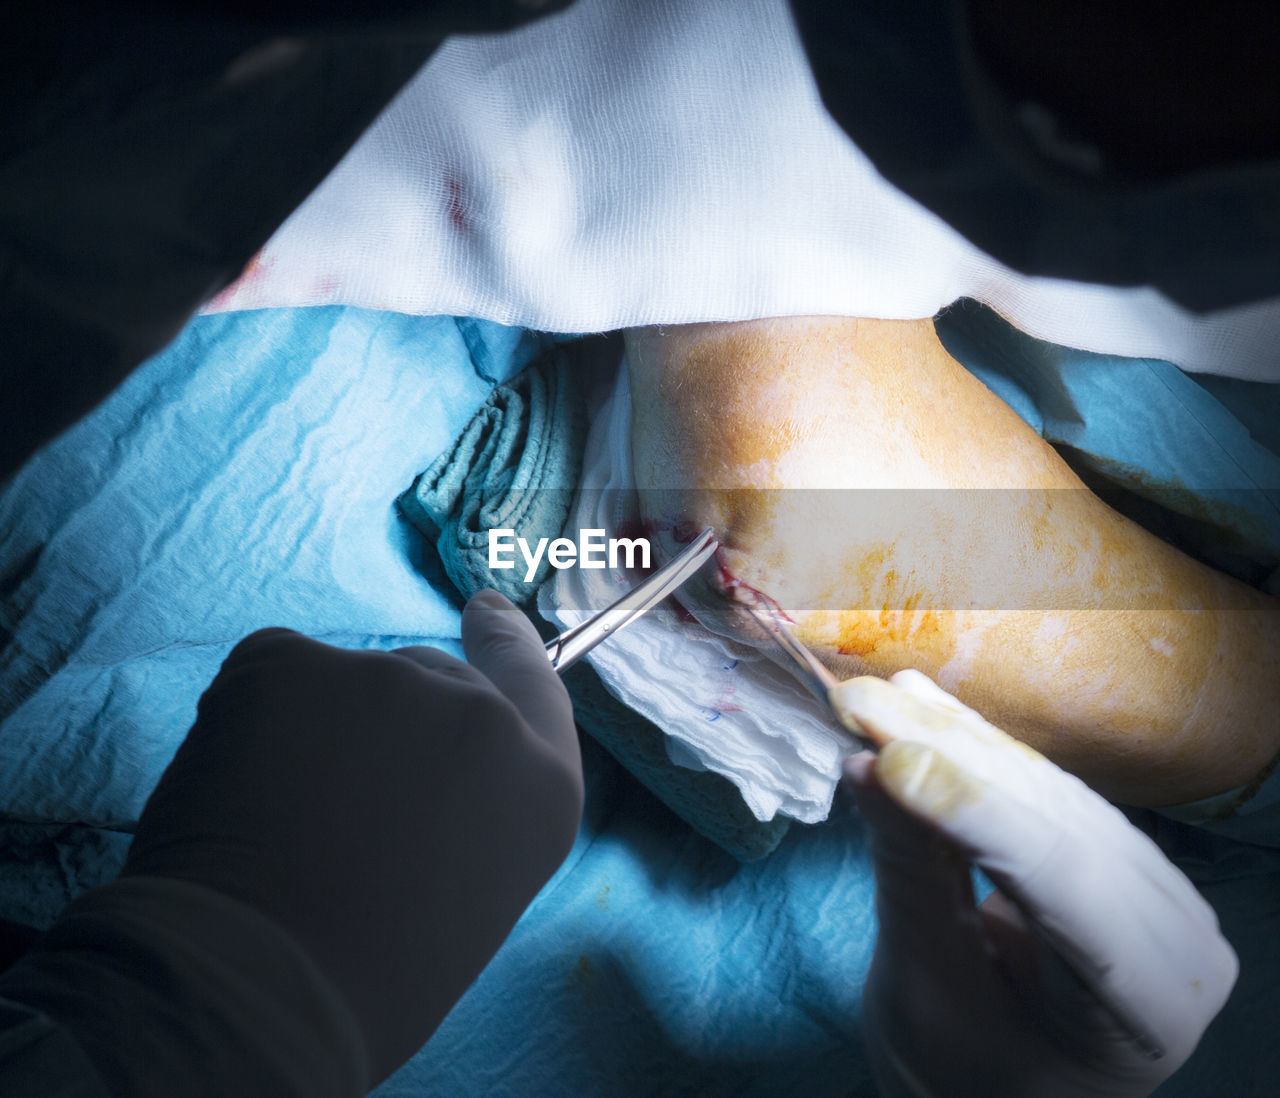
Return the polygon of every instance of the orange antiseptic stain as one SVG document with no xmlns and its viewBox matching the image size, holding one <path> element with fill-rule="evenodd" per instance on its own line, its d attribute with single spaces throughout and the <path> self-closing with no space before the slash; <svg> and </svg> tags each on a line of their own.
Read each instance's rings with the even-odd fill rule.
<svg viewBox="0 0 1280 1098">
<path fill-rule="evenodd" d="M 677 438 L 697 438 L 702 453 L 730 466 L 739 468 L 776 461 L 794 442 L 794 427 L 784 410 L 765 407 L 758 378 L 766 368 L 770 375 L 789 369 L 803 369 L 808 363 L 790 361 L 789 348 L 778 348 L 755 332 L 730 328 L 695 344 L 675 370 L 667 405 L 670 416 L 667 426 Z M 742 385 L 743 376 L 754 378 L 754 384 Z"/>
<path fill-rule="evenodd" d="M 1044 555 L 1057 541 L 1053 523 L 1051 498 L 1046 497 L 1043 507 L 1036 509 L 1028 508 L 1028 536 L 1031 548 L 1037 555 Z"/>
<path fill-rule="evenodd" d="M 826 626 L 824 640 L 843 655 L 862 657 L 874 663 L 876 654 L 896 664 L 901 661 L 905 650 L 916 648 L 935 654 L 949 649 L 954 639 L 954 615 L 935 610 L 936 595 L 923 589 L 914 569 L 901 570 L 901 564 L 894 568 L 897 546 L 891 543 L 866 548 L 861 554 L 855 569 L 857 584 L 845 588 L 847 603 L 835 616 L 833 639 Z"/>
<path fill-rule="evenodd" d="M 891 569 L 884 571 L 884 564 L 894 550 L 894 545 L 884 546 L 874 545 L 862 548 L 856 567 L 857 580 L 862 590 L 866 591 L 881 583 L 894 584 L 897 580 L 896 570 Z"/>
<path fill-rule="evenodd" d="M 835 649 L 843 654 L 863 657 L 874 665 L 878 655 L 882 658 L 900 658 L 903 650 L 917 648 L 933 653 L 950 644 L 953 628 L 940 614 L 926 607 L 920 608 L 921 595 L 914 595 L 901 607 L 883 607 L 877 610 L 846 610 L 839 614 L 836 629 Z"/>
</svg>

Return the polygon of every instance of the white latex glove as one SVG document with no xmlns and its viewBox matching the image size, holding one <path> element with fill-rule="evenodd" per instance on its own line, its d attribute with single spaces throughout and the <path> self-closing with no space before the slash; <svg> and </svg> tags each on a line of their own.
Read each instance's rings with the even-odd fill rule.
<svg viewBox="0 0 1280 1098">
<path fill-rule="evenodd" d="M 846 761 L 846 777 L 872 833 L 880 931 L 863 1001 L 865 1038 L 878 1085 L 885 1096 L 1145 1096 L 1183 1064 L 1232 989 L 1239 965 L 1208 904 L 1150 840 L 1083 783 L 990 724 L 914 670 L 889 679 L 856 678 L 833 688 L 832 703 L 883 746 L 878 757 L 865 752 Z M 998 889 L 975 908 L 969 863 L 980 865 Z"/>
</svg>

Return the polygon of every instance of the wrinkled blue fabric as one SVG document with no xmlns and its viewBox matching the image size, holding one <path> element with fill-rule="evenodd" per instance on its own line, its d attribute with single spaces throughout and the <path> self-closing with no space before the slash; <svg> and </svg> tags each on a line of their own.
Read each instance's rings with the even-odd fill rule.
<svg viewBox="0 0 1280 1098">
<path fill-rule="evenodd" d="M 1280 385 L 1188 374 L 1163 361 L 1103 355 L 1046 343 L 1016 330 L 990 310 L 971 302 L 960 302 L 937 320 L 938 335 L 949 351 L 1065 456 L 1071 465 L 1110 502 L 1169 541 L 1245 581 L 1261 585 L 1280 565 Z"/>
<path fill-rule="evenodd" d="M 317 307 L 200 317 L 89 417 L 37 455 L 0 495 L 0 918 L 45 926 L 77 891 L 112 877 L 124 855 L 132 822 L 193 718 L 197 699 L 236 640 L 262 625 L 287 625 L 339 645 L 382 648 L 428 642 L 458 653 L 459 607 L 436 559 L 395 511 L 395 497 L 457 434 L 494 385 L 522 368 L 542 345 L 536 335 L 481 322 Z M 857 1033 L 859 996 L 874 939 L 873 885 L 860 826 L 845 803 L 820 827 L 794 827 L 773 856 L 742 866 L 681 822 L 587 740 L 588 812 L 573 852 L 518 925 L 511 938 L 420 1054 L 378 1090 L 382 1098 L 559 1095 L 873 1095 Z M 1160 1095 L 1271 1095 L 1280 1083 L 1280 1052 L 1271 1038 L 1280 1024 L 1280 855 L 1145 814 L 1138 818 L 1205 890 L 1242 958 L 1241 984 L 1192 1061 Z M 1080 419 L 1094 421 L 1086 369 L 1071 390 Z M 1193 387 L 1183 393 L 1207 417 L 1228 405 Z M 1146 387 L 1139 402 L 1157 401 L 1158 389 Z M 1117 400 L 1111 383 L 1097 400 Z"/>
</svg>

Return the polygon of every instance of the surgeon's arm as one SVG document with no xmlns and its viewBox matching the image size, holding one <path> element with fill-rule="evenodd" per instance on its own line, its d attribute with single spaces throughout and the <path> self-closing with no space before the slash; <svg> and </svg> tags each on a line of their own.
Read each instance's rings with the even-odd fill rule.
<svg viewBox="0 0 1280 1098">
<path fill-rule="evenodd" d="M 582 774 L 570 701 L 527 618 L 490 591 L 470 601 L 461 622 L 468 664 L 430 648 L 358 653 L 336 649 L 285 630 L 260 631 L 238 644 L 201 700 L 197 721 L 148 802 L 121 878 L 76 900 L 35 949 L 0 978 L 0 998 L 19 1005 L 9 1016 L 27 1028 L 30 1056 L 0 1062 L 0 1091 L 44 1096 L 36 1053 L 69 1039 L 112 1095 L 359 1095 L 389 1075 L 422 1045 L 494 953 L 572 845 L 582 807 Z"/>
<path fill-rule="evenodd" d="M 723 545 L 717 584 L 682 589 L 681 597 L 703 624 L 743 640 L 753 635 L 739 603 L 766 594 L 795 618 L 796 632 L 842 676 L 914 667 L 1110 797 L 1147 806 L 1174 804 L 1249 785 L 1280 752 L 1280 679 L 1272 671 L 1280 639 L 1280 603 L 1183 555 L 1104 505 L 1030 427 L 943 349 L 930 322 L 803 317 L 632 331 L 627 342 L 633 401 L 633 450 L 643 513 L 659 536 L 712 524 Z"/>
</svg>

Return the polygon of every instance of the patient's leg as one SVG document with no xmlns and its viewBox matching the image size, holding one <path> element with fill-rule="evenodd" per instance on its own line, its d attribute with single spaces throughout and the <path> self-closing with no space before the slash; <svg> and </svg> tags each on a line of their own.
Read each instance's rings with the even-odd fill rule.
<svg viewBox="0 0 1280 1098">
<path fill-rule="evenodd" d="M 824 318 L 792 318 L 631 331 L 627 338 L 633 398 L 633 449 L 645 516 L 659 532 L 714 525 L 723 544 L 718 581 L 685 591 L 684 602 L 709 627 L 749 641 L 759 634 L 734 603 L 766 594 L 794 618 L 797 633 L 841 674 L 915 667 L 931 675 L 989 718 L 1118 800 L 1150 805 L 1184 802 L 1250 783 L 1280 750 L 1280 676 L 1275 673 L 1280 627 L 1277 602 L 1192 560 L 1112 511 L 1086 489 L 1048 444 L 942 349 L 931 323 Z"/>
</svg>

